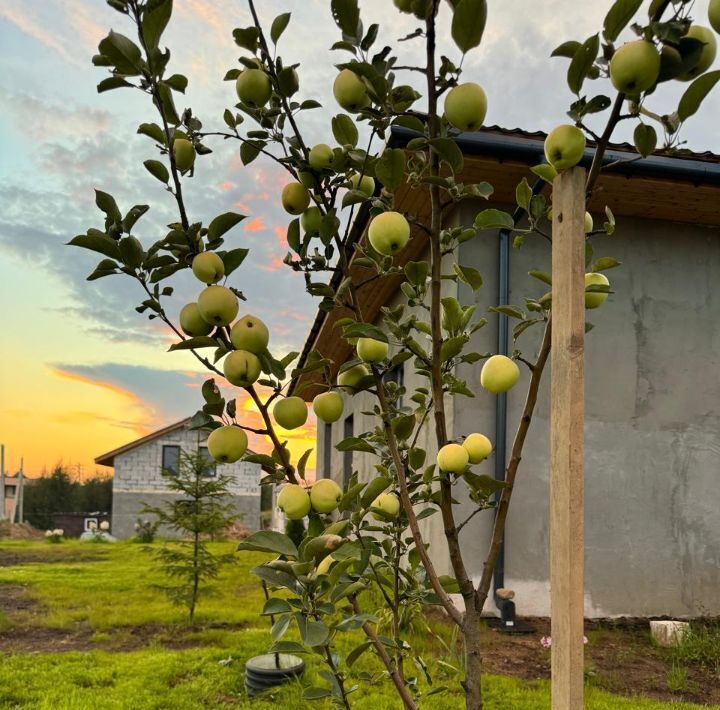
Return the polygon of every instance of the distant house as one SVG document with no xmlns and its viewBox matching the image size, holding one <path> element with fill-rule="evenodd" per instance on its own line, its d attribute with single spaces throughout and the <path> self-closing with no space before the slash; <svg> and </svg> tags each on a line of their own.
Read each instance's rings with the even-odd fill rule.
<svg viewBox="0 0 720 710">
<path fill-rule="evenodd" d="M 114 467 L 112 517 L 112 534 L 120 539 L 134 535 L 134 526 L 141 513 L 144 504 L 157 505 L 173 494 L 168 488 L 162 474 L 162 470 L 177 471 L 180 453 L 203 452 L 207 455 L 206 434 L 189 428 L 190 419 L 185 419 L 95 458 L 96 464 Z M 260 528 L 261 495 L 260 486 L 261 468 L 258 464 L 239 462 L 221 465 L 222 474 L 234 478 L 230 488 L 242 524 L 253 531 Z"/>
<path fill-rule="evenodd" d="M 62 529 L 65 537 L 79 537 L 85 532 L 90 532 L 94 530 L 98 530 L 103 522 L 110 522 L 110 515 L 106 512 L 60 512 L 52 514 L 53 529 Z"/>
<path fill-rule="evenodd" d="M 22 508 L 24 477 L 21 471 L 19 474 L 13 477 L 2 474 L 0 474 L 0 520 L 8 520 L 12 523 L 18 522 L 22 522 Z"/>
<path fill-rule="evenodd" d="M 603 307 L 587 314 L 596 329 L 588 334 L 585 353 L 586 387 L 585 439 L 586 571 L 585 615 L 589 617 L 720 614 L 720 462 L 720 288 L 720 156 L 709 153 L 656 154 L 638 162 L 632 145 L 613 145 L 604 158 L 613 166 L 603 173 L 588 206 L 600 228 L 606 204 L 619 219 L 616 234 L 593 238 L 596 256 L 613 256 L 624 264 L 608 273 L 614 292 Z M 495 570 L 495 588 L 512 588 L 520 615 L 549 615 L 548 534 L 549 370 L 545 377 L 523 455 L 507 523 L 504 551 Z M 520 250 L 511 249 L 512 229 L 485 231 L 461 245 L 443 270 L 452 272 L 451 260 L 480 270 L 485 284 L 475 292 L 458 281 L 443 280 L 443 294 L 477 306 L 478 314 L 497 304 L 523 304 L 525 296 L 540 298 L 548 288 L 527 275 L 531 269 L 550 271 L 550 251 L 542 238 L 528 238 Z M 464 169 L 457 181 L 466 185 L 488 180 L 495 188 L 491 200 L 467 199 L 445 213 L 443 226 L 471 225 L 476 214 L 486 208 L 515 206 L 515 187 L 523 177 L 543 190 L 529 169 L 543 160 L 544 134 L 494 128 L 460 136 L 457 142 L 464 155 Z M 502 480 L 527 389 L 528 373 L 523 364 L 520 385 L 499 398 L 479 389 L 480 363 L 458 365 L 455 374 L 468 382 L 476 397 L 457 396 L 447 403 L 449 438 L 459 438 L 478 430 L 494 442 L 494 454 L 477 470 Z M 344 484 L 356 470 L 363 482 L 377 475 L 372 454 L 336 450 L 337 442 L 375 427 L 374 395 L 364 392 L 346 400 L 343 419 L 333 424 L 319 425 L 317 434 L 318 474 Z M 320 308 L 306 342 L 303 360 L 311 349 L 334 361 L 336 368 L 356 355 L 339 333 L 336 322 L 355 313 L 337 306 L 329 312 Z M 407 302 L 400 292 L 402 274 L 376 281 L 372 270 L 351 261 L 355 283 L 373 283 L 359 292 L 358 305 L 366 318 L 381 326 L 381 309 Z M 470 574 L 477 580 L 482 573 L 493 521 L 492 510 L 473 517 L 460 535 Z M 470 347 L 473 351 L 512 354 L 515 347 L 507 317 L 501 315 L 473 334 Z M 439 573 L 451 573 L 440 514 L 420 521 Z M 426 223 L 431 203 L 426 192 L 407 184 L 395 191 L 396 208 Z M 396 267 L 428 257 L 428 239 L 416 226 L 408 246 L 394 259 Z M 408 362 L 386 375 L 408 388 L 405 404 L 416 387 L 428 385 Z M 349 258 L 366 231 L 369 213 L 366 207 L 360 210 L 347 246 Z M 475 508 L 459 485 L 454 490 L 457 520 L 464 520 Z M 529 359 L 537 351 L 540 328 L 524 333 L 517 345 Z M 310 399 L 322 389 L 313 385 L 318 373 L 307 373 L 298 382 L 302 397 Z M 395 126 L 389 146 L 402 149 L 418 134 Z M 435 460 L 433 425 L 425 425 L 417 442 Z M 594 151 L 590 143 L 582 164 L 587 167 Z"/>
</svg>

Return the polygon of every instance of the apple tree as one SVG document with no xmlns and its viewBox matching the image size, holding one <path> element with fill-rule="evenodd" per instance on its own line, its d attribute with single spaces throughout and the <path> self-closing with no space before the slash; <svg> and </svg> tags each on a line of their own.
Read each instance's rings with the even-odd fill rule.
<svg viewBox="0 0 720 710">
<path fill-rule="evenodd" d="M 360 682 L 378 677 L 352 668 L 362 653 L 373 653 L 406 709 L 445 689 L 433 684 L 427 665 L 410 645 L 407 627 L 425 604 L 437 605 L 457 628 L 464 656 L 456 677 L 467 708 L 482 708 L 480 618 L 485 606 L 526 439 L 551 346 L 552 280 L 545 272 L 528 274 L 548 285 L 545 297 L 526 299 L 523 307 L 500 305 L 483 314 L 442 293 L 442 280 L 461 281 L 477 291 L 483 280 L 474 265 L 458 263 L 459 245 L 495 228 L 513 230 L 515 249 L 528 239 L 542 239 L 552 250 L 550 185 L 558 172 L 575 167 L 584 156 L 588 137 L 595 143 L 585 194 L 593 195 L 613 133 L 620 122 L 632 122 L 638 159 L 679 145 L 680 129 L 720 78 L 720 71 L 708 71 L 717 51 L 714 32 L 693 22 L 687 0 L 615 0 L 596 34 L 563 42 L 552 54 L 568 60 L 567 83 L 576 98 L 567 110 L 568 119 L 549 133 L 545 146 L 546 160 L 518 184 L 516 215 L 492 208 L 480 210 L 472 224 L 454 225 L 447 213 L 463 201 L 489 199 L 493 186 L 465 182 L 457 134 L 482 128 L 488 99 L 481 85 L 464 77 L 463 58 L 482 43 L 488 12 L 486 0 L 394 0 L 397 11 L 412 15 L 418 28 L 403 40 L 421 45 L 423 62 L 405 65 L 390 46 L 376 47 L 379 25 L 363 23 L 358 0 L 330 0 L 328 18 L 338 28 L 336 76 L 326 144 L 309 145 L 303 134 L 304 116 L 321 105 L 303 95 L 298 63 L 280 53 L 291 13 L 283 13 L 266 24 L 253 0 L 246 2 L 253 22 L 230 33 L 243 55 L 225 76 L 232 99 L 218 126 L 208 131 L 194 111 L 177 107 L 189 80 L 169 70 L 171 54 L 161 41 L 172 12 L 172 0 L 107 0 L 130 28 L 132 37 L 112 31 L 101 42 L 92 63 L 109 71 L 97 91 L 131 88 L 147 94 L 156 118 L 137 128 L 157 153 L 143 165 L 166 188 L 178 214 L 159 241 L 138 240 L 138 221 L 149 207 L 140 203 L 123 213 L 109 193 L 96 192 L 104 222 L 69 242 L 103 255 L 89 280 L 121 273 L 136 281 L 143 294 L 136 311 L 166 323 L 178 339 L 170 350 L 188 350 L 210 372 L 193 425 L 210 431 L 209 449 L 218 462 L 253 461 L 264 467 L 263 485 L 283 486 L 277 500 L 290 520 L 308 518 L 307 532 L 299 545 L 282 533 L 266 531 L 251 535 L 239 548 L 266 551 L 276 556 L 252 571 L 274 591 L 262 613 L 274 616 L 273 650 L 315 654 L 323 661 L 322 684 L 305 690 L 305 699 L 328 697 L 347 709 Z M 355 358 L 336 364 L 315 351 L 293 368 L 297 353 L 274 357 L 269 329 L 252 313 L 240 313 L 239 270 L 249 250 L 225 246 L 226 234 L 245 217 L 232 211 L 216 215 L 190 215 L 184 197 L 211 146 L 238 150 L 243 164 L 270 159 L 287 171 L 290 180 L 277 198 L 289 215 L 286 261 L 325 313 L 342 306 L 352 315 L 339 321 L 338 335 L 354 345 Z M 322 386 L 312 405 L 320 421 L 338 421 L 347 400 L 362 391 L 373 395 L 374 428 L 338 443 L 337 449 L 372 454 L 376 473 L 368 482 L 354 474 L 345 490 L 327 479 L 308 486 L 304 479 L 308 452 L 295 462 L 276 425 L 289 430 L 305 423 L 308 411 L 293 384 L 310 373 Z M 451 397 L 493 397 L 516 385 L 521 366 L 530 371 L 525 403 L 501 483 L 473 470 L 491 452 L 493 444 L 481 431 L 449 441 L 446 407 Z M 492 533 L 481 579 L 473 582 L 459 534 L 468 521 L 459 519 L 455 496 L 472 500 L 473 513 L 492 515 Z M 595 257 L 592 237 L 615 230 L 610 209 L 602 226 L 586 215 L 586 307 L 601 307 L 612 287 L 604 272 L 619 265 L 611 256 Z M 246 428 L 233 400 L 222 396 L 216 377 L 246 392 L 261 415 L 269 452 L 248 452 Z M 471 335 L 495 317 L 515 318 L 513 356 L 472 351 Z M 398 306 L 383 309 L 381 323 L 367 321 L 361 295 L 379 279 L 402 276 Z M 195 302 L 183 305 L 177 324 L 166 313 L 173 275 L 189 267 L 203 286 Z M 423 517 L 441 515 L 452 575 L 440 575 L 422 530 Z M 421 192 L 431 207 L 428 220 L 399 212 L 396 195 L 402 185 Z M 395 261 L 416 231 L 428 237 L 429 257 L 400 266 Z M 676 108 L 663 105 L 662 87 L 675 80 L 689 84 Z M 370 210 L 367 238 L 351 245 L 351 229 L 359 208 Z M 402 362 L 413 368 L 418 385 L 408 389 L 388 376 Z M 449 15 L 453 46 L 439 48 L 436 24 L 440 12 Z M 384 145 L 393 126 L 415 133 L 404 150 Z M 337 641 L 343 634 L 360 631 L 365 639 L 344 655 Z M 457 375 L 461 363 L 477 365 L 477 377 L 467 382 Z M 539 347 L 522 349 L 529 329 L 542 330 Z M 372 270 L 373 278 L 357 281 L 350 263 Z M 432 452 L 419 447 L 420 432 L 432 430 Z M 718 31 L 720 6 L 712 2 L 710 23 Z M 299 641 L 287 640 L 290 627 Z"/>
</svg>

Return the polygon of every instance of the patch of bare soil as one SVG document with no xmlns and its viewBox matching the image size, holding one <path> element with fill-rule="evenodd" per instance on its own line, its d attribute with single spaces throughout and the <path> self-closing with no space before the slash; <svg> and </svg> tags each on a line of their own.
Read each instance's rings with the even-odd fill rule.
<svg viewBox="0 0 720 710">
<path fill-rule="evenodd" d="M 41 539 L 44 537 L 44 533 L 27 523 L 14 524 L 7 521 L 0 521 L 0 539 L 4 538 L 30 540 Z"/>
<path fill-rule="evenodd" d="M 711 670 L 698 667 L 687 667 L 688 680 L 686 690 L 674 692 L 668 689 L 668 674 L 672 668 L 672 660 L 669 652 L 653 645 L 650 639 L 648 621 L 643 619 L 621 619 L 586 623 L 589 642 L 585 650 L 587 682 L 611 692 L 628 696 L 641 696 L 664 701 L 683 701 L 716 706 L 720 705 L 720 680 Z M 489 628 L 484 631 L 485 650 L 484 655 L 486 672 L 509 675 L 528 680 L 550 678 L 550 652 L 541 646 L 540 639 L 544 636 L 550 636 L 550 624 L 548 619 L 524 619 L 533 627 L 533 633 L 525 635 L 511 635 Z"/>
<path fill-rule="evenodd" d="M 0 549 L 0 567 L 6 567 L 27 564 L 38 564 L 63 562 L 74 563 L 95 562 L 103 559 L 103 555 L 96 549 L 81 550 L 75 547 L 69 548 L 64 548 L 60 545 L 48 545 L 47 549 L 39 550 Z"/>
</svg>

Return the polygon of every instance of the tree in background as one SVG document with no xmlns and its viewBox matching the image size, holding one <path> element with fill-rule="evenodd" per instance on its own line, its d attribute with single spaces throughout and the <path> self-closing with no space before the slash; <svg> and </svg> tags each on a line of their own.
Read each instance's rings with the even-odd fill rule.
<svg viewBox="0 0 720 710">
<path fill-rule="evenodd" d="M 214 464 L 200 453 L 187 454 L 181 453 L 177 472 L 163 471 L 168 490 L 177 495 L 170 498 L 159 506 L 145 506 L 140 513 L 154 516 L 158 524 L 181 537 L 176 541 L 169 541 L 159 548 L 153 550 L 153 554 L 168 577 L 176 582 L 163 588 L 173 602 L 187 607 L 189 620 L 193 622 L 198 601 L 201 595 L 210 590 L 206 583 L 217 577 L 223 565 L 234 561 L 233 555 L 214 553 L 208 543 L 235 521 L 237 517 L 228 487 L 232 481 L 230 477 L 213 474 Z"/>
<path fill-rule="evenodd" d="M 24 519 L 38 529 L 42 530 L 54 527 L 53 514 L 64 512 L 112 512 L 112 478 L 98 475 L 82 480 L 73 479 L 67 469 L 61 464 L 57 464 L 50 474 L 34 479 L 26 479 L 24 486 Z"/>
<path fill-rule="evenodd" d="M 131 88 L 150 98 L 156 121 L 141 122 L 137 130 L 157 152 L 143 167 L 165 186 L 177 212 L 163 237 L 144 244 L 137 236 L 137 222 L 150 207 L 139 203 L 123 214 L 111 194 L 95 191 L 104 222 L 69 242 L 103 255 L 88 280 L 123 274 L 135 280 L 144 294 L 136 311 L 164 321 L 178 339 L 169 350 L 189 350 L 210 373 L 245 391 L 262 417 L 271 455 L 247 452 L 246 426 L 238 420 L 234 396 L 226 401 L 212 378 L 202 388 L 205 404 L 192 423 L 211 432 L 207 447 L 218 462 L 256 461 L 282 489 L 277 500 L 289 519 L 308 518 L 307 534 L 299 544 L 280 532 L 260 531 L 239 547 L 276 553 L 278 557 L 252 571 L 283 595 L 268 599 L 264 613 L 274 615 L 273 650 L 317 654 L 324 664 L 323 685 L 305 689 L 304 699 L 328 698 L 348 709 L 354 685 L 352 665 L 366 651 L 374 652 L 407 710 L 439 690 L 403 632 L 403 620 L 426 603 L 442 607 L 464 643 L 457 679 L 468 709 L 482 708 L 480 626 L 528 433 L 551 346 L 552 276 L 531 270 L 522 306 L 497 305 L 483 316 L 442 289 L 453 282 L 478 292 L 484 282 L 476 265 L 459 263 L 460 244 L 501 229 L 511 231 L 516 249 L 535 237 L 552 250 L 550 186 L 561 171 L 574 168 L 584 156 L 587 136 L 596 143 L 585 187 L 588 200 L 596 191 L 606 152 L 618 123 L 630 120 L 639 160 L 657 150 L 659 128 L 667 151 L 680 146 L 679 129 L 697 110 L 720 76 L 709 69 L 715 57 L 716 36 L 693 22 L 691 0 L 651 0 L 617 0 L 610 5 L 601 30 L 583 40 L 562 42 L 552 55 L 568 59 L 567 84 L 575 96 L 564 123 L 550 132 L 545 145 L 546 162 L 533 167 L 517 187 L 515 213 L 483 208 L 469 224 L 457 224 L 457 204 L 490 198 L 492 185 L 468 181 L 457 136 L 483 126 L 488 100 L 481 86 L 463 78 L 464 55 L 481 45 L 488 12 L 486 0 L 393 0 L 397 10 L 415 17 L 416 30 L 391 46 L 375 48 L 380 26 L 362 23 L 358 0 L 330 0 L 330 15 L 339 32 L 333 94 L 342 111 L 330 118 L 326 142 L 310 145 L 303 131 L 303 116 L 321 106 L 314 98 L 300 98 L 299 64 L 281 54 L 281 39 L 291 19 L 286 11 L 263 25 L 254 0 L 247 1 L 252 24 L 231 31 L 244 56 L 226 74 L 240 101 L 224 111 L 222 129 L 207 131 L 193 110 L 176 108 L 189 79 L 169 70 L 170 52 L 161 43 L 172 12 L 172 0 L 107 0 L 131 25 L 137 41 L 113 31 L 101 41 L 93 64 L 110 70 L 97 91 Z M 313 351 L 292 371 L 298 352 L 276 359 L 268 348 L 271 333 L 252 313 L 237 319 L 243 293 L 227 281 L 249 255 L 246 248 L 225 248 L 225 237 L 245 216 L 229 211 L 208 220 L 190 213 L 184 196 L 216 137 L 237 148 L 245 166 L 262 156 L 287 170 L 290 181 L 276 198 L 290 216 L 285 260 L 326 312 L 343 309 L 335 331 L 356 349 L 348 363 L 333 362 Z M 322 422 L 339 421 L 347 396 L 370 393 L 373 427 L 337 443 L 337 449 L 373 455 L 377 475 L 368 482 L 353 475 L 344 489 L 323 478 L 308 492 L 303 475 L 309 451 L 295 461 L 279 431 L 301 427 L 308 415 L 304 403 L 287 385 L 310 373 L 323 391 L 313 403 Z M 451 397 L 495 397 L 519 383 L 520 367 L 528 369 L 525 403 L 501 483 L 472 469 L 492 451 L 492 443 L 479 431 L 465 437 L 448 432 L 447 405 Z M 615 219 L 607 207 L 601 226 L 586 217 L 586 308 L 601 307 L 612 287 L 605 271 L 620 265 L 612 256 L 595 257 L 593 237 L 614 232 Z M 470 519 L 486 510 L 493 516 L 491 538 L 480 580 L 472 578 L 461 533 Z M 512 357 L 473 351 L 473 334 L 495 317 L 516 319 Z M 176 322 L 167 311 L 171 276 L 189 267 L 204 286 L 196 301 L 184 305 Z M 364 316 L 361 295 L 387 277 L 400 281 L 397 306 L 383 309 L 378 322 Z M 442 517 L 444 555 L 429 550 L 420 521 L 433 514 Z M 427 239 L 429 257 L 399 265 L 395 259 L 412 239 Z M 430 208 L 427 219 L 405 213 L 396 195 L 401 188 Z M 343 657 L 336 638 L 352 629 L 362 629 L 367 639 Z M 664 82 L 689 82 L 677 107 L 663 105 Z M 404 150 L 383 145 L 393 127 L 414 132 Z M 437 17 L 446 12 L 454 47 L 438 47 Z M 355 242 L 351 230 L 358 212 L 370 222 L 366 237 Z M 403 363 L 412 368 L 411 388 L 391 377 Z M 421 59 L 399 60 L 393 52 L 409 52 L 410 42 L 419 44 Z M 377 634 L 380 595 L 390 634 Z M 475 503 L 470 516 L 460 521 L 459 498 Z M 452 575 L 439 575 L 434 559 L 449 558 Z M 299 643 L 283 639 L 291 624 L 298 629 Z M 477 366 L 471 382 L 460 377 L 470 364 Z M 538 281 L 547 292 L 537 298 Z M 338 508 L 346 518 L 332 520 Z"/>
</svg>

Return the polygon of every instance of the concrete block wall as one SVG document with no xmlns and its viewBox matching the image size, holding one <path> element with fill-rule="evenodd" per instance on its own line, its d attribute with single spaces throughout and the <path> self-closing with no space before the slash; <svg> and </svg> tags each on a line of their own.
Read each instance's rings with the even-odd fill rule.
<svg viewBox="0 0 720 710">
<path fill-rule="evenodd" d="M 123 538 L 134 536 L 134 525 L 144 504 L 157 505 L 172 494 L 167 488 L 165 480 L 162 475 L 162 456 L 163 446 L 180 446 L 182 451 L 186 453 L 197 451 L 199 447 L 206 446 L 206 436 L 197 431 L 180 429 L 148 442 L 115 457 L 114 465 L 112 531 L 116 537 Z M 260 526 L 260 487 L 261 467 L 257 464 L 238 462 L 233 464 L 218 464 L 217 472 L 234 480 L 229 487 L 236 508 L 242 515 L 242 525 L 256 531 Z"/>
</svg>

